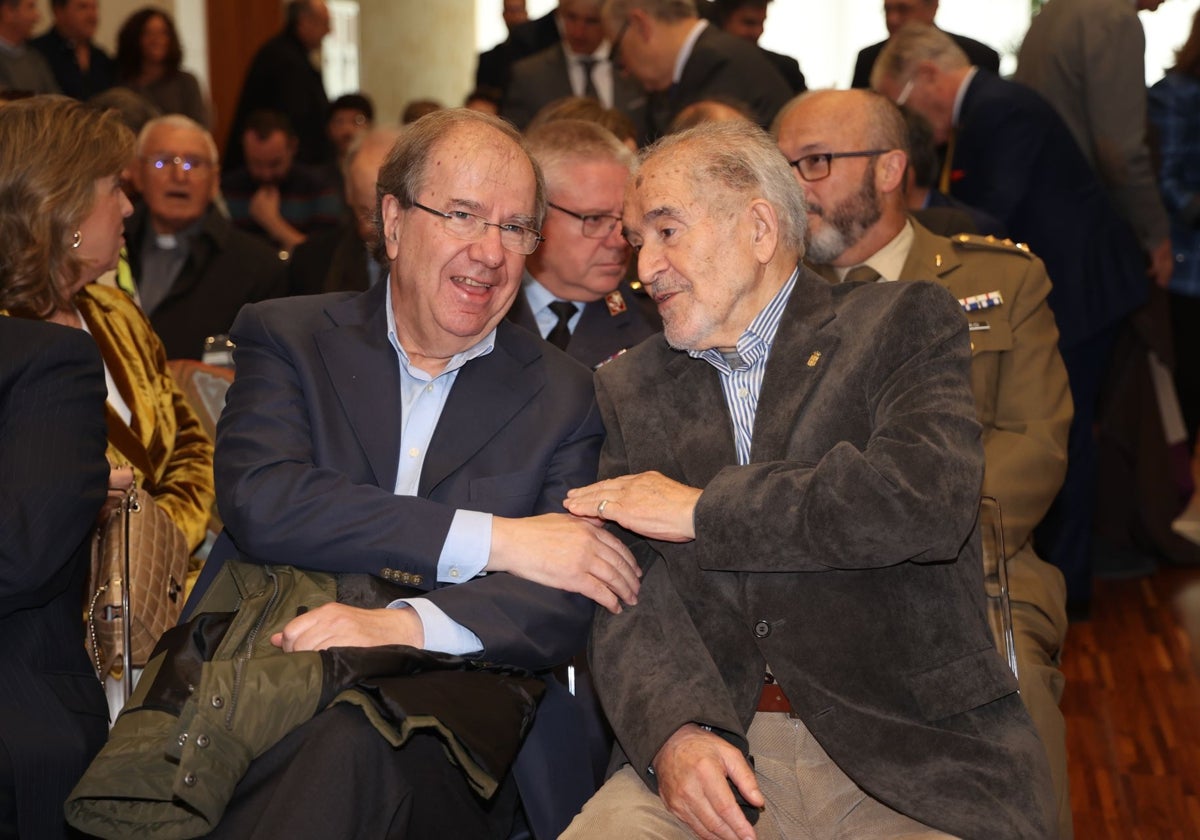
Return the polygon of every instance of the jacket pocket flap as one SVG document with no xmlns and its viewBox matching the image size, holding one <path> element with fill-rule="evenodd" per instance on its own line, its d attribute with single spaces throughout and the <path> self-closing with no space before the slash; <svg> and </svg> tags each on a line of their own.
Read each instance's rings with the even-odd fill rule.
<svg viewBox="0 0 1200 840">
<path fill-rule="evenodd" d="M 905 679 L 920 714 L 926 721 L 941 720 L 973 709 L 1015 692 L 1017 688 L 1015 677 L 994 649 L 990 647 L 923 671 L 909 673 Z"/>
</svg>

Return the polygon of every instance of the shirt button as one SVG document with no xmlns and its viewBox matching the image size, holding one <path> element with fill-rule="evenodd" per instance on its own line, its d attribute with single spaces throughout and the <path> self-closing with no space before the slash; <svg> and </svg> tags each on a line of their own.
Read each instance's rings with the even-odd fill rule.
<svg viewBox="0 0 1200 840">
<path fill-rule="evenodd" d="M 737 396 L 742 399 L 746 399 L 749 395 L 748 389 L 744 387 L 740 387 L 737 392 Z"/>
<path fill-rule="evenodd" d="M 765 620 L 759 620 L 754 627 L 754 633 L 757 638 L 765 638 L 770 635 L 771 627 L 769 623 Z"/>
<path fill-rule="evenodd" d="M 428 393 L 432 393 L 434 389 L 434 387 L 433 383 L 431 383 L 426 386 L 425 391 Z"/>
<path fill-rule="evenodd" d="M 453 578 L 458 578 L 460 573 L 458 569 L 455 567 L 450 569 L 449 575 Z"/>
<path fill-rule="evenodd" d="M 409 456 L 415 458 L 419 456 L 419 448 L 413 447 L 408 451 Z"/>
</svg>

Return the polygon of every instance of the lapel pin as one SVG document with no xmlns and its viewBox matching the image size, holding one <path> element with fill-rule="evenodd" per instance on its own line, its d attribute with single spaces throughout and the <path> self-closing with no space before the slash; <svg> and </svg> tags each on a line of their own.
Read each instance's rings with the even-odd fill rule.
<svg viewBox="0 0 1200 840">
<path fill-rule="evenodd" d="M 819 361 L 821 357 L 821 351 L 814 351 L 809 357 L 806 363 L 808 367 L 815 367 Z"/>
<path fill-rule="evenodd" d="M 610 316 L 615 316 L 627 311 L 627 306 L 621 291 L 618 289 L 611 292 L 605 296 L 605 302 Z"/>
<path fill-rule="evenodd" d="M 940 268 L 942 265 L 942 257 L 940 253 L 935 255 L 935 267 Z"/>
</svg>

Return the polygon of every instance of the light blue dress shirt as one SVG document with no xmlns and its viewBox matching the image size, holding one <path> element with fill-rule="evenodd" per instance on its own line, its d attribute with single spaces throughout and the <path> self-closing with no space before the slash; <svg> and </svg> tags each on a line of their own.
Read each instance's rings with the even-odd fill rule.
<svg viewBox="0 0 1200 840">
<path fill-rule="evenodd" d="M 397 338 L 390 279 L 385 277 L 387 284 L 385 303 L 388 339 L 398 355 L 401 399 L 400 436 L 400 455 L 394 492 L 398 495 L 416 495 L 427 450 L 459 370 L 470 360 L 489 354 L 494 348 L 496 332 L 495 328 L 474 346 L 452 357 L 441 373 L 433 377 L 412 365 Z M 464 582 L 477 576 L 487 563 L 491 544 L 492 514 L 461 509 L 456 511 L 438 562 L 438 582 L 452 584 Z M 424 627 L 425 649 L 455 654 L 467 654 L 483 650 L 482 642 L 474 633 L 451 619 L 438 607 L 422 597 L 397 600 L 388 605 L 392 608 L 410 607 L 417 611 Z"/>
</svg>

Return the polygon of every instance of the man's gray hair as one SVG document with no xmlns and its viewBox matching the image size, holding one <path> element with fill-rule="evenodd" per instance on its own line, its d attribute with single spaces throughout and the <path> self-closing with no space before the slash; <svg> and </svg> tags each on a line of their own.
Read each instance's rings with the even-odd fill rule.
<svg viewBox="0 0 1200 840">
<path fill-rule="evenodd" d="M 516 144 L 527 157 L 535 175 L 535 204 L 534 211 L 535 227 L 540 229 L 546 213 L 545 183 L 540 166 L 531 155 L 520 133 L 509 123 L 495 116 L 461 108 L 433 112 L 404 127 L 401 135 L 380 169 L 376 190 L 375 222 L 380 235 L 376 256 L 383 263 L 387 263 L 383 240 L 382 204 L 385 196 L 393 195 L 405 210 L 413 206 L 426 181 L 430 156 L 439 142 L 460 128 L 473 124 L 488 126 Z"/>
<path fill-rule="evenodd" d="M 610 131 L 597 123 L 578 119 L 563 119 L 544 123 L 528 131 L 525 138 L 530 153 L 540 166 L 549 186 L 559 182 L 563 168 L 573 164 L 596 162 L 611 162 L 630 169 L 633 161 L 633 152 Z"/>
<path fill-rule="evenodd" d="M 941 70 L 946 71 L 971 66 L 967 56 L 951 37 L 937 27 L 921 23 L 909 23 L 902 27 L 890 38 L 873 66 L 870 78 L 871 87 L 877 89 L 883 79 L 906 81 L 912 78 L 917 64 L 923 61 L 931 61 Z"/>
<path fill-rule="evenodd" d="M 136 153 L 139 158 L 144 156 L 151 132 L 156 128 L 160 126 L 196 131 L 202 135 L 214 167 L 219 167 L 219 157 L 218 148 L 212 135 L 204 126 L 192 119 L 181 114 L 169 114 L 149 120 L 142 128 L 137 137 Z"/>
<path fill-rule="evenodd" d="M 655 19 L 666 22 L 685 20 L 698 17 L 698 12 L 695 0 L 606 0 L 602 12 L 603 19 L 619 27 L 627 21 L 631 9 L 641 9 Z"/>
<path fill-rule="evenodd" d="M 729 200 L 705 188 L 708 183 L 740 196 L 761 198 L 771 204 L 777 214 L 781 244 L 799 257 L 803 256 L 807 222 L 805 197 L 787 161 L 770 136 L 755 124 L 733 121 L 721 123 L 707 123 L 679 133 L 665 136 L 641 152 L 633 174 L 659 156 L 672 152 L 686 152 L 694 163 L 692 178 L 693 191 L 698 195 L 712 196 L 709 200 L 715 203 Z"/>
</svg>

